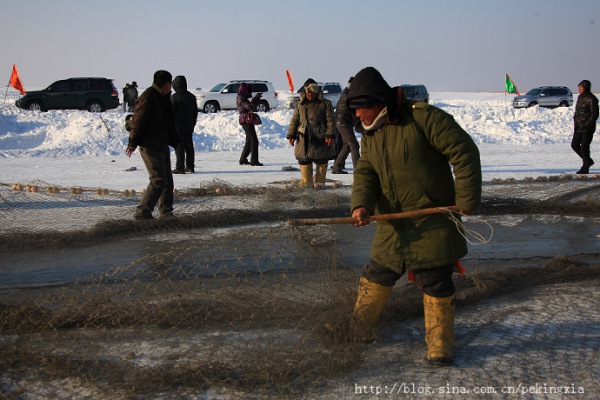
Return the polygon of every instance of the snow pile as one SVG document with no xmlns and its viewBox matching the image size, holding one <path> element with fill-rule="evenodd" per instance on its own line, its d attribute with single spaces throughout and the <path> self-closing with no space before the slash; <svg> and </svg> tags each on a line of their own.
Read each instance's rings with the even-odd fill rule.
<svg viewBox="0 0 600 400">
<path fill-rule="evenodd" d="M 60 110 L 45 112 L 32 112 L 19 109 L 13 105 L 19 93 L 11 93 L 5 103 L 0 105 L 0 157 L 69 157 L 87 155 L 102 155 L 117 156 L 123 154 L 128 135 L 123 126 L 125 115 L 121 108 L 98 114 L 73 110 Z M 546 109 L 537 107 L 526 109 L 513 109 L 510 103 L 512 97 L 494 93 L 460 93 L 440 92 L 431 94 L 431 103 L 453 115 L 458 123 L 466 129 L 477 143 L 525 145 L 568 143 L 571 139 L 573 108 Z M 226 111 L 215 114 L 200 113 L 195 131 L 194 142 L 197 151 L 204 152 L 240 150 L 245 142 L 245 136 L 238 122 L 238 112 Z M 257 128 L 262 149 L 287 148 L 286 133 L 293 111 L 281 106 L 274 111 L 260 114 L 263 124 Z M 284 90 L 279 95 L 281 105 L 284 101 L 286 94 Z"/>
</svg>

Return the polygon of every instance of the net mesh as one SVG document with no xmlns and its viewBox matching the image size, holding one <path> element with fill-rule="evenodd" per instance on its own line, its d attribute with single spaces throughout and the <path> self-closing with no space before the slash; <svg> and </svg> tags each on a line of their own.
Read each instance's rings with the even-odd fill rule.
<svg viewBox="0 0 600 400">
<path fill-rule="evenodd" d="M 2 248 L 17 251 L 27 248 L 68 249 L 116 238 L 126 250 L 133 243 L 146 243 L 147 247 L 123 263 L 109 266 L 55 286 L 3 289 L 0 293 L 0 371 L 0 390 L 10 399 L 26 394 L 24 382 L 75 382 L 88 388 L 89 394 L 128 398 L 166 395 L 181 390 L 197 393 L 214 388 L 227 388 L 228 393 L 243 396 L 306 396 L 306 388 L 321 385 L 355 371 L 370 350 L 347 336 L 330 337 L 322 326 L 327 322 L 342 327 L 351 315 L 362 265 L 344 255 L 341 244 L 355 246 L 362 238 L 343 238 L 334 226 L 289 226 L 285 217 L 339 216 L 342 210 L 347 214 L 349 193 L 342 191 L 289 190 L 257 188 L 251 191 L 228 187 L 228 195 L 243 194 L 246 209 L 219 208 L 192 212 L 177 220 L 140 222 L 106 220 L 88 229 L 72 231 L 23 231 L 2 237 Z M 456 280 L 459 306 L 541 285 L 599 279 L 600 266 L 586 265 L 574 259 L 558 257 L 544 266 L 476 271 Z M 411 319 L 422 315 L 422 295 L 408 282 L 397 283 L 382 322 Z M 526 212 L 561 212 L 565 199 L 545 203 L 487 198 L 482 208 L 484 214 Z M 570 209 L 581 215 L 591 215 L 597 208 L 596 200 L 588 199 Z M 216 194 L 213 187 L 178 194 L 178 201 Z M 56 388 L 53 395 L 60 397 L 61 392 Z"/>
</svg>

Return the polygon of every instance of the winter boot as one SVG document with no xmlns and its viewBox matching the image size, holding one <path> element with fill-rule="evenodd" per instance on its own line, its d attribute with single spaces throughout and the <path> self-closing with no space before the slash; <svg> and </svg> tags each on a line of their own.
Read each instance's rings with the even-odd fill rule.
<svg viewBox="0 0 600 400">
<path fill-rule="evenodd" d="M 383 286 L 369 281 L 365 278 L 361 276 L 359 284 L 357 298 L 352 318 L 348 320 L 349 324 L 344 321 L 338 327 L 331 323 L 326 323 L 325 328 L 335 339 L 340 337 L 351 342 L 363 342 L 367 343 L 374 342 L 378 336 L 378 322 L 392 291 L 392 287 Z"/>
<path fill-rule="evenodd" d="M 427 346 L 427 362 L 433 366 L 445 366 L 450 365 L 453 361 L 454 331 L 455 295 L 442 298 L 437 298 L 424 294 L 424 308 L 426 335 L 425 339 Z"/>
<path fill-rule="evenodd" d="M 313 167 L 312 163 L 304 165 L 300 165 L 301 175 L 300 186 L 306 186 L 311 185 L 312 187 L 313 181 Z"/>
<path fill-rule="evenodd" d="M 323 188 L 325 185 L 327 168 L 327 164 L 317 164 L 317 168 L 314 185 L 315 188 Z"/>
<path fill-rule="evenodd" d="M 380 317 L 391 294 L 393 287 L 383 286 L 370 281 L 361 276 L 359 283 L 357 299 L 352 317 L 351 332 L 353 339 L 357 341 L 368 342 L 372 342 L 376 340 L 378 336 L 378 325 Z"/>
</svg>

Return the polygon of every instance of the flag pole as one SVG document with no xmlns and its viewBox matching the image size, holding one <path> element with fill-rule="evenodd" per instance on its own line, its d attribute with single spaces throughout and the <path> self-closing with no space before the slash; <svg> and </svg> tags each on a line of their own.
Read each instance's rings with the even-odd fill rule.
<svg viewBox="0 0 600 400">
<path fill-rule="evenodd" d="M 4 103 L 6 103 L 6 101 L 8 89 L 10 85 L 6 85 L 6 90 L 4 99 Z"/>
</svg>

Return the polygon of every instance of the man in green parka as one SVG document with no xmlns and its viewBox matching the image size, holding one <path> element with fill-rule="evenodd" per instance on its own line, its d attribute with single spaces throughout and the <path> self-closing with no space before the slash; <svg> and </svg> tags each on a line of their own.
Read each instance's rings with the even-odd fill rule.
<svg viewBox="0 0 600 400">
<path fill-rule="evenodd" d="M 479 207 L 481 194 L 481 167 L 478 148 L 469 135 L 455 121 L 451 115 L 431 105 L 406 99 L 401 88 L 391 88 L 375 68 L 367 66 L 356 75 L 347 95 L 347 106 L 353 110 L 365 130 L 361 142 L 361 157 L 355 170 L 351 201 L 352 215 L 357 221 L 354 226 L 368 225 L 370 215 L 413 211 L 426 208 L 455 206 L 464 214 L 471 214 Z M 423 292 L 428 363 L 436 366 L 449 364 L 453 362 L 455 289 L 452 279 L 455 263 L 467 254 L 467 245 L 461 229 L 446 214 L 433 214 L 417 218 L 377 222 L 377 228 L 370 255 L 371 259 L 363 271 L 359 285 L 358 297 L 353 315 L 353 325 L 363 341 L 375 340 L 377 323 L 396 281 L 407 271 L 412 272 L 416 286 Z"/>
</svg>

